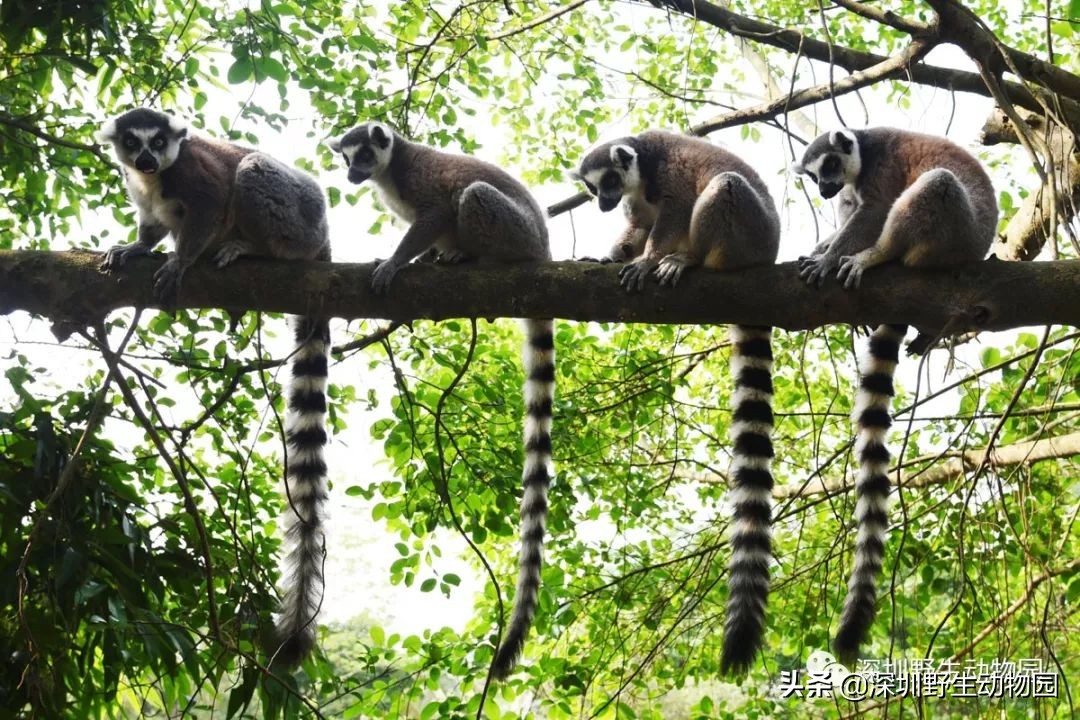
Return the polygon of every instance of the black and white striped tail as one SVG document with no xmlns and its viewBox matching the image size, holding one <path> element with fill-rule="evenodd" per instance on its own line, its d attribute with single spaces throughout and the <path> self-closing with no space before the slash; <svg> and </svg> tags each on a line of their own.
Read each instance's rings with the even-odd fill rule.
<svg viewBox="0 0 1080 720">
<path fill-rule="evenodd" d="M 555 379 L 553 320 L 526 320 L 527 345 L 524 351 L 523 363 L 526 376 L 524 433 L 525 457 L 523 476 L 524 493 L 521 505 L 521 542 L 519 560 L 519 573 L 511 616 L 492 665 L 492 675 L 498 679 L 505 678 L 513 669 L 522 650 L 537 608 L 542 564 L 543 541 L 548 509 L 547 492 L 552 477 L 551 464 L 551 432 Z"/>
<path fill-rule="evenodd" d="M 772 372 L 771 327 L 733 326 L 729 332 L 732 343 L 731 369 L 734 385 L 731 401 L 733 414 L 730 429 L 733 448 L 730 475 L 733 515 L 730 534 L 731 556 L 728 581 L 729 591 L 721 667 L 723 672 L 744 673 L 750 666 L 762 643 L 769 582 L 769 566 L 772 559 L 771 544 L 771 525 L 773 480 L 770 468 L 773 455 Z"/>
<path fill-rule="evenodd" d="M 888 470 L 890 457 L 886 444 L 886 436 L 891 423 L 891 401 L 894 394 L 893 379 L 899 355 L 899 348 L 907 329 L 907 325 L 881 325 L 871 334 L 868 351 L 860 360 L 860 382 L 852 415 L 857 427 L 855 450 L 859 463 L 856 485 L 856 514 L 857 534 L 853 567 L 839 627 L 834 642 L 834 648 L 842 661 L 851 662 L 856 658 L 859 646 L 865 639 L 876 613 L 877 583 L 884 561 L 884 545 L 888 528 L 888 500 L 890 489 Z"/>
<path fill-rule="evenodd" d="M 324 526 L 325 504 L 328 498 L 327 473 L 324 451 L 328 438 L 325 427 L 327 374 L 330 343 L 329 326 L 325 320 L 294 317 L 296 346 L 292 359 L 292 378 L 288 393 L 285 425 L 288 448 L 286 472 L 286 506 L 283 516 L 286 555 L 282 574 L 283 598 L 277 625 L 278 647 L 273 661 L 288 667 L 300 662 L 315 646 L 317 628 L 316 617 L 323 598 Z"/>
</svg>

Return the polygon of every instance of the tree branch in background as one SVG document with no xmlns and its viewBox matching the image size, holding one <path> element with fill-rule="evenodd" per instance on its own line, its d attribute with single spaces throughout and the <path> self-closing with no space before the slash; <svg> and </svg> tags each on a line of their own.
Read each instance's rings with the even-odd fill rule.
<svg viewBox="0 0 1080 720">
<path fill-rule="evenodd" d="M 1000 76 L 1003 72 L 1008 71 L 1051 92 L 1075 102 L 1080 102 L 1080 77 L 1027 53 L 1021 52 L 1002 43 L 977 15 L 956 0 L 928 0 L 928 4 L 938 13 L 941 40 L 958 45 L 988 71 Z"/>
<path fill-rule="evenodd" d="M 920 36 L 935 30 L 932 25 L 916 20 L 902 17 L 889 10 L 883 10 L 873 5 L 864 4 L 855 0 L 835 0 L 836 4 L 864 18 L 893 28 L 914 36 Z"/>
<path fill-rule="evenodd" d="M 90 145 L 67 140 L 46 132 L 35 126 L 21 119 L 5 115 L 0 115 L 0 125 L 4 125 L 31 135 L 52 145 L 90 153 L 94 155 L 110 166 L 114 163 L 114 159 L 95 145 Z"/>
<path fill-rule="evenodd" d="M 788 95 L 778 84 L 764 54 L 745 38 L 736 38 L 740 53 L 744 59 L 748 62 L 758 75 L 765 87 L 767 99 L 773 101 Z M 802 132 L 811 138 L 816 137 L 819 132 L 816 123 L 804 113 L 793 109 L 787 113 Z M 729 4 L 722 0 L 721 4 L 729 9 Z M 793 67 L 792 74 L 793 81 L 796 73 Z M 797 67 L 799 55 L 795 61 Z"/>
<path fill-rule="evenodd" d="M 791 53 L 800 53 L 810 59 L 832 64 L 851 72 L 864 70 L 887 61 L 887 57 L 827 43 L 807 36 L 800 32 L 738 14 L 705 0 L 655 0 L 653 4 L 661 4 L 678 12 L 726 31 L 733 35 L 778 48 Z M 992 97 L 990 92 L 979 73 L 921 64 L 912 65 L 907 79 L 918 84 Z M 1044 102 L 1058 102 L 1051 94 L 1039 88 L 1031 89 L 1020 83 L 1002 82 L 1002 90 L 1011 102 L 1017 106 L 1036 112 L 1044 111 Z M 1080 102 L 1060 97 L 1061 114 L 1072 128 L 1080 128 Z"/>
<path fill-rule="evenodd" d="M 1060 223 L 1070 230 L 1069 225 L 1075 218 L 1080 207 L 1080 148 L 1074 135 L 1065 128 L 1041 115 L 1022 113 L 1021 116 L 1031 137 L 1040 145 L 1043 153 L 1051 159 L 1053 184 L 1047 182 L 1028 195 L 1009 223 L 994 250 L 996 256 L 1005 260 L 1031 260 L 1041 251 L 1052 232 L 1051 214 L 1052 210 L 1047 191 L 1057 187 L 1060 193 L 1057 205 Z M 980 141 L 985 145 L 1019 142 L 1019 136 L 1012 120 L 999 108 L 992 113 L 983 126 Z"/>
<path fill-rule="evenodd" d="M 1034 441 L 1016 443 L 995 448 L 989 455 L 986 467 L 996 469 L 1018 465 L 1027 465 L 1046 460 L 1061 459 L 1080 456 L 1080 432 L 1066 435 L 1042 438 Z M 905 462 L 905 466 L 912 466 L 924 463 L 938 463 L 921 472 L 906 474 L 898 485 L 904 488 L 918 488 L 945 483 L 961 477 L 966 473 L 978 468 L 987 452 L 982 447 L 951 455 L 935 454 Z M 818 479 L 809 483 L 793 483 L 776 488 L 773 495 L 777 499 L 786 499 L 792 497 L 805 497 L 824 494 L 830 496 L 841 494 L 854 488 L 844 477 L 829 481 Z M 897 469 L 894 465 L 890 473 Z"/>
<path fill-rule="evenodd" d="M 718 130 L 770 118 L 785 112 L 821 102 L 832 97 L 838 97 L 858 89 L 898 75 L 909 69 L 932 49 L 932 43 L 922 40 L 916 40 L 896 56 L 884 58 L 882 62 L 863 71 L 857 71 L 839 80 L 800 90 L 768 103 L 755 107 L 724 114 L 705 121 L 691 129 L 692 134 L 705 135 Z"/>
</svg>

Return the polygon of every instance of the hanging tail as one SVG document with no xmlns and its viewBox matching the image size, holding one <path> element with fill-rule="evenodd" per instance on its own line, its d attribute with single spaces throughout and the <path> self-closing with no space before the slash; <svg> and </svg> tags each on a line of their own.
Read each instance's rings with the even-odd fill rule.
<svg viewBox="0 0 1080 720">
<path fill-rule="evenodd" d="M 733 414 L 730 429 L 733 448 L 730 476 L 732 484 L 730 499 L 733 509 L 730 539 L 732 553 L 729 568 L 729 593 L 721 667 L 723 672 L 743 673 L 748 669 L 762 642 L 769 582 L 769 567 L 771 560 L 771 497 L 773 482 L 770 466 L 773 455 L 772 372 L 771 327 L 733 326 L 729 332 L 732 343 L 731 369 L 734 385 L 731 401 Z"/>
<path fill-rule="evenodd" d="M 856 513 L 857 535 L 853 567 L 838 631 L 834 641 L 834 648 L 842 661 L 849 663 L 856 658 L 859 646 L 865 639 L 876 613 L 876 584 L 884 561 L 884 545 L 888 528 L 888 499 L 890 488 L 888 470 L 890 457 L 886 445 L 886 436 L 891 423 L 890 406 L 894 393 L 893 378 L 898 360 L 900 344 L 907 330 L 907 325 L 880 325 L 870 336 L 868 353 L 860 359 L 860 383 L 852 415 L 857 425 L 855 449 L 860 464 L 856 485 Z"/>
<path fill-rule="evenodd" d="M 323 598 L 323 564 L 325 553 L 323 521 L 328 493 L 324 449 L 328 439 L 325 427 L 327 370 L 330 344 L 329 326 L 325 320 L 298 316 L 294 325 L 296 346 L 292 359 L 292 379 L 289 390 L 285 424 L 288 447 L 286 474 L 286 507 L 283 518 L 286 557 L 282 574 L 283 598 L 277 625 L 278 646 L 274 661 L 288 667 L 298 664 L 315 647 L 317 626 L 315 619 Z"/>
<path fill-rule="evenodd" d="M 555 381 L 553 320 L 526 320 L 527 346 L 524 351 L 523 363 L 526 376 L 524 433 L 525 457 L 523 476 L 524 493 L 521 505 L 521 542 L 519 560 L 519 573 L 513 607 L 503 638 L 492 665 L 492 675 L 498 679 L 505 678 L 513 669 L 522 650 L 537 608 L 542 562 L 543 540 L 548 510 L 547 493 L 551 478 L 551 430 Z"/>
</svg>

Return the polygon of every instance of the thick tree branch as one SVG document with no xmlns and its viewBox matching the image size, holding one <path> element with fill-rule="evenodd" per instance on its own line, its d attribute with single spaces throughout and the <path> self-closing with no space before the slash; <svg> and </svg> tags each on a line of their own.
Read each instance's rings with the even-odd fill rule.
<svg viewBox="0 0 1080 720">
<path fill-rule="evenodd" d="M 931 330 L 949 324 L 952 331 L 995 330 L 1031 325 L 1062 324 L 1080 326 L 1080 261 L 1030 263 L 982 262 L 951 271 L 915 271 L 899 267 L 873 268 L 859 291 L 846 291 L 833 281 L 818 290 L 800 281 L 795 262 L 731 272 L 690 271 L 676 290 L 652 285 L 643 293 L 628 294 L 618 285 L 618 266 L 573 262 L 511 265 L 466 265 L 451 267 L 415 263 L 402 271 L 385 297 L 369 292 L 373 264 L 357 264 L 242 260 L 224 271 L 200 264 L 186 273 L 179 307 L 243 309 L 354 318 L 402 320 L 466 317 L 552 317 L 576 320 L 695 324 L 740 323 L 803 329 L 835 323 L 867 324 L 902 322 Z M 0 251 L 0 313 L 22 310 L 46 316 L 71 331 L 120 307 L 161 307 L 152 296 L 152 277 L 165 255 L 132 261 L 120 276 L 99 272 L 100 253 L 83 252 Z"/>
</svg>

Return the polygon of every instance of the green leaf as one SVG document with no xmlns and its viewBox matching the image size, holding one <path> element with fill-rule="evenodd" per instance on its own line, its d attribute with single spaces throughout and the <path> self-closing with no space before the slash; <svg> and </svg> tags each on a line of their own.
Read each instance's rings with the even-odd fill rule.
<svg viewBox="0 0 1080 720">
<path fill-rule="evenodd" d="M 236 60 L 230 67 L 227 73 L 227 79 L 230 84 L 239 84 L 245 82 L 253 76 L 254 72 L 254 68 L 249 57 L 244 57 Z"/>
</svg>

